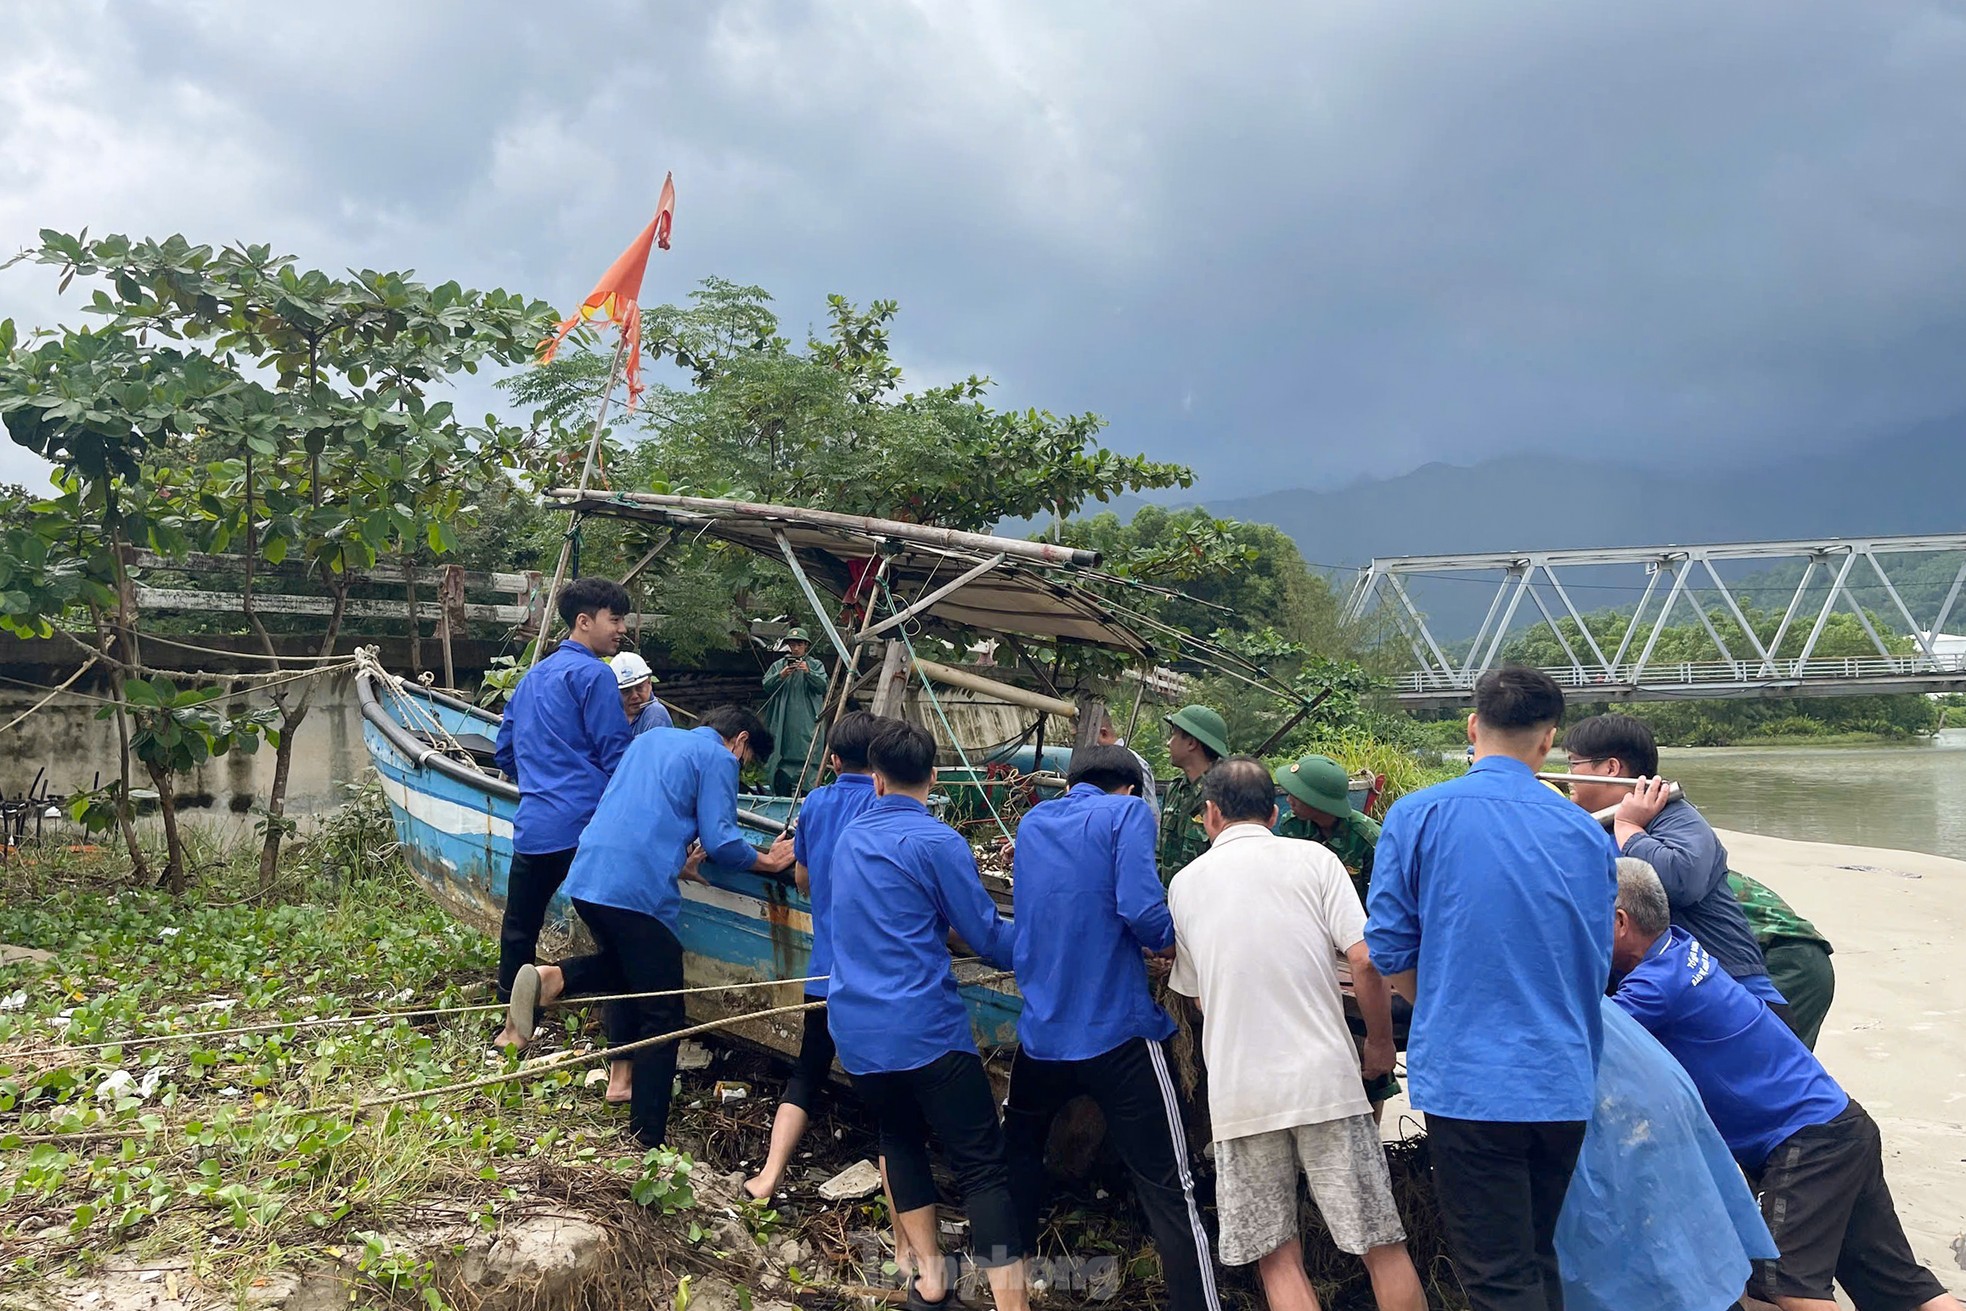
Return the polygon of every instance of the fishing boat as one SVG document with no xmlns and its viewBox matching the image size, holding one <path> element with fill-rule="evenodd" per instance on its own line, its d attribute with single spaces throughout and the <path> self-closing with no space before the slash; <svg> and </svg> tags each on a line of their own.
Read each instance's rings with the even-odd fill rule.
<svg viewBox="0 0 1966 1311">
<path fill-rule="evenodd" d="M 806 597 L 836 657 L 828 705 L 865 694 L 876 713 L 913 713 L 937 732 L 953 760 L 949 772 L 956 807 L 977 800 L 1001 824 L 989 789 L 1031 779 L 1055 788 L 1058 739 L 1068 730 L 1079 745 L 1093 740 L 1105 704 L 1085 694 L 1071 699 L 921 657 L 914 645 L 926 635 L 946 636 L 956 652 L 983 638 L 1003 639 L 1041 687 L 1049 682 L 1046 670 L 1028 658 L 1020 640 L 1099 647 L 1138 666 L 1143 691 L 1154 669 L 1155 649 L 1134 620 L 1071 576 L 1097 569 L 1098 553 L 1058 545 L 798 508 L 652 494 L 606 494 L 561 490 L 547 496 L 575 513 L 635 520 L 693 539 L 714 538 L 784 561 Z M 372 663 L 356 675 L 366 745 L 381 782 L 409 868 L 432 897 L 459 921 L 495 935 L 502 919 L 518 791 L 490 762 L 500 717 L 460 699 L 394 677 Z M 763 989 L 754 985 L 806 977 L 811 948 L 811 908 L 790 877 L 705 866 L 706 883 L 683 883 L 679 931 L 688 986 L 718 990 L 692 998 L 692 1019 L 726 1018 L 800 1001 L 801 982 Z M 1012 1047 L 1022 1002 L 1013 981 L 980 961 L 954 964 L 980 1045 L 987 1054 Z M 1036 718 L 1034 743 L 1014 743 L 997 758 L 964 749 L 936 687 L 951 699 L 982 696 Z M 796 798 L 746 795 L 739 798 L 739 822 L 765 844 L 795 820 Z M 799 1043 L 797 1016 L 737 1025 L 733 1034 L 791 1055 Z M 550 906 L 548 927 L 575 941 L 581 932 L 564 895 Z M 984 873 L 984 883 L 1008 913 L 1010 885 L 1001 875 Z M 925 693 L 934 714 L 913 704 Z M 1048 724 L 1055 747 L 1043 747 Z"/>
</svg>

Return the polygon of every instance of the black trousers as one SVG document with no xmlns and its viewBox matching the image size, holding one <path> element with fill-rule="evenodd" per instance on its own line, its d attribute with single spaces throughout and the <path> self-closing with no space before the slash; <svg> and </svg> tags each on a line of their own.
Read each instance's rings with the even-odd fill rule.
<svg viewBox="0 0 1966 1311">
<path fill-rule="evenodd" d="M 549 904 L 564 882 L 578 848 L 533 855 L 515 852 L 508 874 L 508 890 L 500 934 L 500 957 L 496 993 L 499 1001 L 509 1001 L 511 986 L 521 966 L 535 962 L 537 944 Z M 610 1045 L 623 1045 L 631 1040 L 632 1017 L 622 1006 L 610 1003 L 603 1007 L 603 1023 Z"/>
<path fill-rule="evenodd" d="M 549 904 L 564 882 L 576 852 L 576 847 L 547 853 L 514 853 L 509 869 L 507 894 L 500 930 L 500 957 L 496 984 L 498 1001 L 509 1001 L 511 986 L 521 966 L 535 962 L 538 941 Z"/>
<path fill-rule="evenodd" d="M 1447 1244 L 1473 1311 L 1562 1311 L 1563 1297 L 1554 1242 L 1557 1222 L 1584 1137 L 1586 1122 L 1511 1123 L 1462 1120 L 1427 1114 L 1427 1131 L 1437 1200 Z"/>
<path fill-rule="evenodd" d="M 1025 1250 L 1035 1253 L 1045 1188 L 1044 1150 L 1052 1121 L 1064 1104 L 1080 1094 L 1091 1095 L 1104 1115 L 1108 1137 L 1131 1175 L 1159 1255 L 1173 1311 L 1219 1311 L 1210 1243 L 1195 1198 L 1181 1109 L 1162 1043 L 1135 1038 L 1093 1058 L 1063 1061 L 1037 1059 L 1020 1049 L 1014 1057 L 1004 1122 L 1011 1184 Z"/>
<path fill-rule="evenodd" d="M 782 1103 L 796 1106 L 810 1115 L 827 1083 L 836 1053 L 836 1045 L 831 1035 L 824 1009 L 804 1012 L 801 1046 L 794 1070 L 781 1097 Z M 806 1001 L 820 1000 L 807 994 Z"/>
<path fill-rule="evenodd" d="M 562 960 L 566 994 L 665 991 L 674 993 L 684 987 L 682 946 L 672 931 L 658 919 L 638 912 L 575 900 L 574 905 L 599 947 L 595 954 Z M 646 1147 L 663 1143 L 678 1059 L 674 1041 L 633 1053 L 633 1092 L 630 1104 L 630 1128 Z M 685 1028 L 685 1009 L 681 995 L 615 1003 L 623 1017 L 618 1041 L 631 1042 Z M 610 1024 L 610 1040 L 617 1041 L 614 1025 Z"/>
<path fill-rule="evenodd" d="M 912 1070 L 851 1076 L 856 1090 L 877 1115 L 880 1141 L 896 1211 L 907 1212 L 937 1203 L 938 1195 L 931 1173 L 927 1136 L 933 1131 L 958 1182 L 971 1230 L 972 1255 L 979 1266 L 990 1268 L 1011 1264 L 1024 1254 L 1009 1183 L 1003 1130 L 980 1056 L 974 1050 L 949 1052 L 926 1065 Z"/>
</svg>

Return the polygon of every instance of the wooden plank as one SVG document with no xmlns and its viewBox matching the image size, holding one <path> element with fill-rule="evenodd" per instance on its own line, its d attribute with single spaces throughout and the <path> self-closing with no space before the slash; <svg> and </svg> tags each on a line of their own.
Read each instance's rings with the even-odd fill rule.
<svg viewBox="0 0 1966 1311">
<path fill-rule="evenodd" d="M 164 557 L 148 551 L 134 552 L 134 563 L 142 568 L 237 574 L 245 572 L 245 556 L 192 552 L 180 557 Z M 466 585 L 475 589 L 495 591 L 507 595 L 524 596 L 530 584 L 528 574 L 460 570 Z M 408 581 L 400 565 L 378 564 L 366 570 L 359 571 L 352 576 L 365 582 L 401 585 Z M 316 579 L 314 571 L 306 565 L 286 562 L 276 565 L 260 562 L 255 569 L 256 574 L 287 579 Z"/>
<path fill-rule="evenodd" d="M 898 717 L 908 678 L 908 655 L 905 645 L 896 639 L 887 642 L 884 660 L 870 708 L 872 714 L 883 717 Z"/>
</svg>

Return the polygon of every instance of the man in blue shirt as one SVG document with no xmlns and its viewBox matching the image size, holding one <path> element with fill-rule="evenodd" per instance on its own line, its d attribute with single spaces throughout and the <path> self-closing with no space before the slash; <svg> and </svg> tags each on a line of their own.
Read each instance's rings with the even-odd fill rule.
<svg viewBox="0 0 1966 1311">
<path fill-rule="evenodd" d="M 736 818 L 736 799 L 741 766 L 770 748 L 770 736 L 753 712 L 727 705 L 706 713 L 695 730 L 659 729 L 634 739 L 594 813 L 567 878 L 567 893 L 595 941 L 597 952 L 540 967 L 525 966 L 515 980 L 507 1025 L 523 1040 L 531 1037 L 536 1008 L 565 994 L 677 992 L 684 987 L 682 947 L 677 935 L 682 900 L 680 886 L 692 845 L 699 843 L 710 861 L 734 869 L 776 873 L 793 863 L 792 841 L 784 837 L 762 854 L 751 846 Z M 634 1053 L 629 1126 L 645 1145 L 663 1142 L 676 1062 L 676 1045 L 667 1042 Z M 637 1041 L 680 1029 L 685 1023 L 682 997 L 671 995 L 623 1002 L 628 1021 L 609 1037 Z"/>
<path fill-rule="evenodd" d="M 878 1121 L 893 1202 L 898 1248 L 906 1247 L 913 1267 L 909 1305 L 940 1305 L 949 1299 L 949 1274 L 941 1260 L 927 1138 L 933 1130 L 962 1191 L 976 1263 L 986 1270 L 997 1308 L 1024 1311 L 1028 1306 L 1018 1222 L 1008 1181 L 1002 1126 L 951 965 L 948 937 L 952 928 L 980 957 L 1005 970 L 1012 968 L 1013 934 L 982 885 L 972 852 L 960 834 L 931 817 L 925 802 L 935 778 L 935 740 L 919 726 L 895 722 L 874 739 L 869 750 L 877 799 L 843 829 L 834 847 L 830 915 L 833 958 L 828 996 L 829 1025 L 841 1062 Z"/>
<path fill-rule="evenodd" d="M 1052 1121 L 1066 1102 L 1090 1094 L 1103 1112 L 1109 1140 L 1131 1173 L 1161 1260 L 1170 1306 L 1178 1311 L 1219 1311 L 1208 1240 L 1195 1200 L 1182 1114 L 1163 1044 L 1176 1026 L 1150 995 L 1143 953 L 1171 956 L 1176 934 L 1156 868 L 1157 824 L 1139 793 L 1143 778 L 1135 755 L 1121 745 L 1083 747 L 1072 755 L 1066 794 L 1030 809 L 1018 827 L 1013 879 L 1016 976 L 1024 999 L 1004 1116 L 1010 1173 L 1026 1250 L 1035 1252 L 1044 1190 L 1044 1149 Z"/>
<path fill-rule="evenodd" d="M 1883 1173 L 1881 1138 L 1876 1124 L 1831 1078 L 1807 1047 L 1761 1002 L 1749 994 L 1685 928 L 1672 923 L 1668 892 L 1648 864 L 1629 858 L 1620 861 L 1613 960 L 1620 982 L 1612 998 L 1678 1060 L 1698 1089 L 1711 1119 L 1756 1188 L 1764 1218 L 1781 1256 L 1757 1263 L 1749 1291 L 1790 1311 L 1834 1311 L 1834 1283 L 1840 1283 L 1859 1311 L 1960 1311 L 1960 1305 L 1914 1256 L 1895 1211 Z"/>
<path fill-rule="evenodd" d="M 1641 780 L 1637 785 L 1582 783 L 1572 785 L 1572 799 L 1590 813 L 1616 806 L 1612 831 L 1624 855 L 1651 863 L 1665 887 L 1673 910 L 1673 923 L 1688 930 L 1748 992 L 1770 1005 L 1788 1023 L 1791 1017 L 1784 998 L 1770 981 L 1763 953 L 1728 879 L 1728 853 L 1705 818 L 1684 797 L 1668 799 L 1665 781 L 1658 779 L 1658 750 L 1652 729 L 1642 720 L 1623 714 L 1605 714 L 1581 720 L 1568 729 L 1563 740 L 1572 773 Z"/>
<path fill-rule="evenodd" d="M 1597 821 L 1534 776 L 1550 751 L 1564 706 L 1562 690 L 1541 671 L 1514 666 L 1488 672 L 1478 682 L 1469 730 L 1476 760 L 1466 775 L 1399 799 L 1388 812 L 1376 852 L 1366 936 L 1372 962 L 1415 1007 L 1407 1050 L 1411 1102 L 1426 1115 L 1437 1194 L 1450 1250 L 1474 1311 L 1546 1311 L 1563 1305 L 1553 1234 L 1594 1101 L 1596 1066 L 1602 1039 L 1600 1001 L 1609 978 L 1617 849 Z"/>
<path fill-rule="evenodd" d="M 508 1000 L 519 969 L 533 961 L 548 905 L 565 879 L 583 831 L 630 740 L 630 729 L 607 657 L 615 655 L 625 632 L 631 601 L 623 587 L 603 578 L 580 578 L 562 588 L 556 607 L 570 635 L 519 680 L 505 709 L 496 741 L 494 763 L 519 789 L 520 799 L 513 827 L 514 854 L 507 873 L 496 996 Z M 519 1045 L 520 1037 L 508 1025 L 495 1040 L 499 1046 Z"/>
<path fill-rule="evenodd" d="M 833 847 L 844 826 L 876 800 L 868 752 L 874 736 L 894 722 L 861 710 L 842 716 L 827 741 L 835 782 L 811 790 L 799 811 L 794 836 L 795 876 L 798 888 L 808 898 L 812 928 L 812 947 L 804 990 L 808 999 L 823 999 L 827 995 L 832 956 L 830 922 Z M 775 1115 L 765 1164 L 743 1187 L 754 1199 L 765 1200 L 775 1192 L 808 1124 L 811 1110 L 829 1075 L 836 1054 L 824 1009 L 806 1011 L 798 1060 Z"/>
</svg>

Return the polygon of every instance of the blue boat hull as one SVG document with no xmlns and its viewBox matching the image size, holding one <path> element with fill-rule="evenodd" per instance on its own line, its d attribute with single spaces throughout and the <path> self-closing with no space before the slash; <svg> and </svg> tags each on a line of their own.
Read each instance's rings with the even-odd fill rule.
<svg viewBox="0 0 1966 1311">
<path fill-rule="evenodd" d="M 406 862 L 422 886 L 454 917 L 489 934 L 497 934 L 505 904 L 516 801 L 494 780 L 465 777 L 430 764 L 429 753 L 405 751 L 401 735 L 439 723 L 447 734 L 495 735 L 497 722 L 455 703 L 376 688 L 373 704 L 398 731 L 388 733 L 365 706 L 364 740 L 386 795 Z M 688 986 L 709 988 L 804 978 L 812 945 L 810 903 L 789 882 L 709 865 L 704 871 L 709 885 L 684 884 L 680 929 Z M 989 1048 L 1013 1046 L 1022 1001 L 1009 979 L 964 985 L 963 992 L 980 1045 Z M 803 984 L 789 983 L 780 987 L 711 992 L 690 1000 L 693 1020 L 730 1015 L 802 1001 Z M 797 1014 L 742 1026 L 738 1034 L 787 1053 L 797 1052 L 801 1019 Z M 577 944 L 585 937 L 564 895 L 552 901 L 541 955 L 551 955 L 560 943 Z M 781 824 L 790 810 L 786 797 L 741 797 L 740 808 Z M 957 966 L 958 978 L 990 975 L 988 967 L 976 963 Z M 771 832 L 757 825 L 761 842 Z"/>
</svg>

